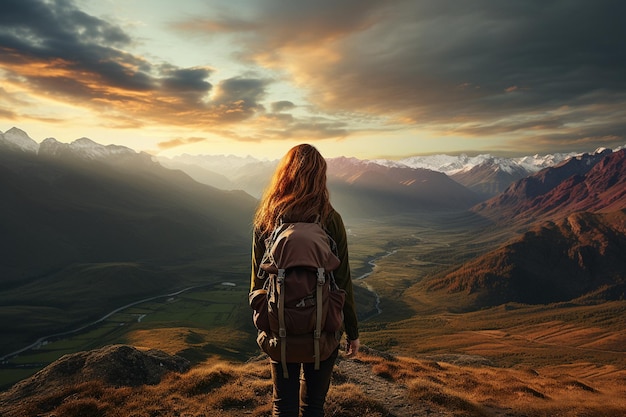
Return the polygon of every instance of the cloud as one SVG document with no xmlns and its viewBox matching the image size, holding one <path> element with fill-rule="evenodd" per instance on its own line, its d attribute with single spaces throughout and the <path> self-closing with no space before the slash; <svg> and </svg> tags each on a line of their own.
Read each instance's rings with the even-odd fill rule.
<svg viewBox="0 0 626 417">
<path fill-rule="evenodd" d="M 123 47 L 130 47 L 134 40 L 119 27 L 83 12 L 70 0 L 60 0 L 49 2 L 32 0 L 5 0 L 0 5 L 0 68 L 6 75 L 4 80 L 12 80 L 30 91 L 33 96 L 40 95 L 57 100 L 81 103 L 85 107 L 90 107 L 118 126 L 121 119 L 128 119 L 122 125 L 138 125 L 152 121 L 181 125 L 217 125 L 238 122 L 254 116 L 256 112 L 265 110 L 258 100 L 263 97 L 266 80 L 236 77 L 219 82 L 215 90 L 209 79 L 215 70 L 208 67 L 181 68 L 169 63 L 153 63 L 144 58 L 125 51 Z"/>
<path fill-rule="evenodd" d="M 557 109 L 566 106 L 585 111 L 587 121 L 601 131 L 608 130 L 624 138 L 620 120 L 607 118 L 602 108 L 589 107 L 590 102 L 626 106 L 626 40 L 626 26 L 622 22 L 626 9 L 626 3 L 607 0 L 594 1 L 576 0 L 497 2 L 486 0 L 460 2 L 449 0 L 397 1 L 292 1 L 268 0 L 260 4 L 252 3 L 248 12 L 250 25 L 243 24 L 239 15 L 222 14 L 211 29 L 232 33 L 241 28 L 238 40 L 244 46 L 240 54 L 242 58 L 270 68 L 287 68 L 294 84 L 307 90 L 309 101 L 328 114 L 339 112 L 361 112 L 418 128 L 447 131 L 452 123 L 458 123 L 457 132 L 463 131 L 461 124 L 469 122 L 486 134 L 521 132 L 523 126 L 517 121 L 543 114 L 552 121 L 544 126 L 547 133 L 556 126 L 574 127 L 576 122 L 558 114 Z M 530 128 L 542 130 L 541 123 Z"/>
<path fill-rule="evenodd" d="M 553 142 L 563 148 L 583 140 L 611 141 L 614 137 L 625 139 L 623 112 L 613 109 L 626 107 L 626 26 L 622 22 L 626 3 L 608 0 L 530 0 L 522 2 L 431 0 L 389 0 L 249 1 L 224 3 L 199 16 L 173 22 L 169 27 L 183 33 L 216 38 L 227 37 L 234 49 L 230 51 L 249 72 L 217 79 L 222 72 L 206 65 L 182 68 L 172 63 L 157 62 L 129 52 L 137 42 L 118 25 L 82 12 L 71 0 L 4 0 L 0 5 L 0 66 L 4 79 L 30 88 L 30 94 L 89 106 L 113 123 L 129 125 L 160 123 L 200 128 L 241 140 L 258 140 L 302 137 L 341 138 L 376 124 L 378 129 L 416 129 L 447 135 L 500 138 L 516 145 L 519 137 L 536 138 L 538 144 Z M 270 94 L 277 81 L 286 80 L 299 95 L 298 113 L 292 101 Z"/>
<path fill-rule="evenodd" d="M 10 110 L 6 109 L 4 109 L 0 107 L 0 117 L 11 120 L 13 120 L 17 119 L 17 114 L 14 112 Z"/>
<path fill-rule="evenodd" d="M 294 109 L 296 107 L 295 104 L 290 101 L 282 100 L 284 101 L 279 101 L 271 103 L 271 108 L 272 112 L 277 113 L 285 111 Z"/>
<path fill-rule="evenodd" d="M 171 149 L 177 147 L 206 141 L 206 138 L 196 137 L 190 137 L 188 138 L 176 138 L 169 141 L 161 142 L 157 144 L 157 145 L 160 150 L 164 150 Z"/>
</svg>

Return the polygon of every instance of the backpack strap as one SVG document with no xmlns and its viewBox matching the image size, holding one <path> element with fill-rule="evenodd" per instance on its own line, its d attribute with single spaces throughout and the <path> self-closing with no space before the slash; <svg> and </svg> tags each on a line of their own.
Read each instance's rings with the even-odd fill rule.
<svg viewBox="0 0 626 417">
<path fill-rule="evenodd" d="M 285 269 L 279 269 L 278 272 L 277 278 L 279 297 L 278 309 L 279 327 L 279 335 L 281 342 L 281 361 L 283 370 L 283 374 L 284 378 L 288 379 L 288 372 L 286 356 L 286 346 L 287 342 L 286 338 L 285 311 L 285 305 L 284 307 L 285 299 L 284 283 L 285 277 Z"/>
<path fill-rule="evenodd" d="M 315 365 L 314 369 L 319 371 L 320 365 L 320 343 L 322 320 L 322 293 L 323 287 L 325 283 L 325 269 L 321 267 L 317 269 L 316 303 L 316 327 L 314 333 L 314 343 Z"/>
</svg>

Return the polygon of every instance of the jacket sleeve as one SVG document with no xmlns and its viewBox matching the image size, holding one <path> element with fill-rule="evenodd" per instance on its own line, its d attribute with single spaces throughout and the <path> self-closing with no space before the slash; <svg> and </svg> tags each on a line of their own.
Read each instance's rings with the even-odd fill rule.
<svg viewBox="0 0 626 417">
<path fill-rule="evenodd" d="M 252 262 L 251 277 L 250 292 L 262 288 L 264 283 L 264 279 L 258 277 L 258 273 L 259 269 L 265 250 L 265 243 L 263 237 L 259 236 L 258 232 L 254 230 L 252 238 Z"/>
<path fill-rule="evenodd" d="M 330 235 L 335 241 L 337 245 L 338 256 L 341 261 L 339 268 L 334 273 L 335 279 L 338 286 L 346 291 L 346 298 L 343 311 L 344 313 L 344 325 L 347 337 L 351 340 L 356 340 L 359 336 L 357 315 L 350 269 L 348 251 L 347 236 L 344 224 L 342 218 L 339 213 L 335 211 L 331 216 L 327 224 L 327 228 Z"/>
</svg>

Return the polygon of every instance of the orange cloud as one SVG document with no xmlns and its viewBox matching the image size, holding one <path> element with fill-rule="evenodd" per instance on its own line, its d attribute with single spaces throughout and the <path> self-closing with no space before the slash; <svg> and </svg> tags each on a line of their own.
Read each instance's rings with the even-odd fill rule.
<svg viewBox="0 0 626 417">
<path fill-rule="evenodd" d="M 161 150 L 166 150 L 185 145 L 197 143 L 206 141 L 206 138 L 196 137 L 190 137 L 188 138 L 176 138 L 169 141 L 161 142 L 157 144 L 158 148 Z"/>
</svg>

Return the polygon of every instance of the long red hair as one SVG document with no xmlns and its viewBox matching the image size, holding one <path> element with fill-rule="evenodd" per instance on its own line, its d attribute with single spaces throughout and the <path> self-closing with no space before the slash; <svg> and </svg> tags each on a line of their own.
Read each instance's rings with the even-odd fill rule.
<svg viewBox="0 0 626 417">
<path fill-rule="evenodd" d="M 313 221 L 319 216 L 320 221 L 325 222 L 334 209 L 330 203 L 326 180 L 327 165 L 325 160 L 315 147 L 308 144 L 300 144 L 289 150 L 279 163 L 268 187 L 265 191 L 257 208 L 254 220 L 254 227 L 257 232 L 264 234 L 272 230 L 281 220 L 287 222 L 296 222 L 300 221 L 309 222 Z"/>
</svg>

